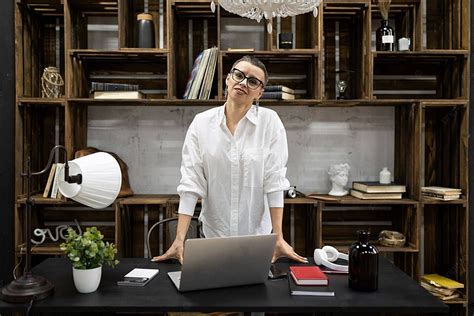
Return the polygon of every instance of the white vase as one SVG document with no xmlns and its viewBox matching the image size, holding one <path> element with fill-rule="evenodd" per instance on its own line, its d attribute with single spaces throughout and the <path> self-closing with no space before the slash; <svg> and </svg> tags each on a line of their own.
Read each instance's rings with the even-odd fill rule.
<svg viewBox="0 0 474 316">
<path fill-rule="evenodd" d="M 391 182 L 391 174 L 387 167 L 383 167 L 383 169 L 379 174 L 379 182 L 382 184 L 390 184 Z"/>
<path fill-rule="evenodd" d="M 102 270 L 102 266 L 91 269 L 77 269 L 73 267 L 73 277 L 74 283 L 78 292 L 83 293 L 90 293 L 96 291 L 100 283 L 101 279 Z"/>
</svg>

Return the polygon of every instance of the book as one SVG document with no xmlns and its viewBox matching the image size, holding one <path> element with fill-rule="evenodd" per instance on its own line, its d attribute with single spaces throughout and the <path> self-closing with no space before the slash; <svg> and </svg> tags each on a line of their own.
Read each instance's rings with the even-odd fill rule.
<svg viewBox="0 0 474 316">
<path fill-rule="evenodd" d="M 452 195 L 447 195 L 430 192 L 421 192 L 421 195 L 426 198 L 431 199 L 443 200 L 444 201 L 456 200 L 460 198 L 460 194 Z"/>
<path fill-rule="evenodd" d="M 436 286 L 422 280 L 421 279 L 420 284 L 421 286 L 430 292 L 434 294 L 436 294 L 444 296 L 448 296 L 453 294 L 456 290 L 457 289 L 449 289 L 442 287 Z"/>
<path fill-rule="evenodd" d="M 93 98 L 96 99 L 143 99 L 144 97 L 143 93 L 139 91 L 94 91 L 93 94 Z"/>
<path fill-rule="evenodd" d="M 464 288 L 464 284 L 458 282 L 454 280 L 442 276 L 438 274 L 428 274 L 423 276 L 422 275 L 421 280 L 435 286 L 439 287 L 443 287 L 449 289 L 459 289 Z"/>
<path fill-rule="evenodd" d="M 352 184 L 352 188 L 357 190 L 361 192 L 370 193 L 406 193 L 406 186 L 404 185 L 394 183 L 386 184 L 382 184 L 378 182 L 372 181 L 354 181 Z"/>
<path fill-rule="evenodd" d="M 193 83 L 195 79 L 201 62 L 203 55 L 204 51 L 197 56 L 194 62 L 193 67 L 190 74 L 185 90 L 185 92 L 183 96 L 184 99 L 188 99 L 191 89 Z"/>
<path fill-rule="evenodd" d="M 46 198 L 50 195 L 49 194 L 54 178 L 56 169 L 56 163 L 53 163 L 51 167 L 50 171 L 45 188 L 43 193 L 43 197 Z"/>
<path fill-rule="evenodd" d="M 232 52 L 253 52 L 256 50 L 253 48 L 228 48 L 227 51 Z"/>
<path fill-rule="evenodd" d="M 291 100 L 295 99 L 295 96 L 292 94 L 285 92 L 280 91 L 278 92 L 268 92 L 264 91 L 262 95 L 261 99 L 270 99 L 287 100 Z"/>
<path fill-rule="evenodd" d="M 58 198 L 58 185 L 59 175 L 64 165 L 64 163 L 57 163 L 56 165 L 56 169 L 55 174 L 53 180 L 52 186 L 51 193 L 50 197 L 55 199 Z"/>
<path fill-rule="evenodd" d="M 264 92 L 280 92 L 280 91 L 292 94 L 295 94 L 295 91 L 292 89 L 286 86 L 282 85 L 268 85 L 264 87 Z"/>
<path fill-rule="evenodd" d="M 290 273 L 292 277 L 297 285 L 328 285 L 328 279 L 326 275 L 322 272 L 318 266 L 290 266 Z"/>
<path fill-rule="evenodd" d="M 388 199 L 402 199 L 402 193 L 369 193 L 363 192 L 353 189 L 351 189 L 350 194 L 354 197 L 365 200 L 369 200 Z"/>
<path fill-rule="evenodd" d="M 137 84 L 112 83 L 102 82 L 91 82 L 91 90 L 92 92 L 97 91 L 135 91 L 139 90 L 139 85 Z"/>
<path fill-rule="evenodd" d="M 305 285 L 303 286 L 297 285 L 292 277 L 288 277 L 289 290 L 291 295 L 294 296 L 322 296 L 331 297 L 335 296 L 335 292 L 334 291 L 331 287 L 327 286 L 317 286 Z"/>
<path fill-rule="evenodd" d="M 431 186 L 427 187 L 422 187 L 421 190 L 422 193 L 430 193 L 446 195 L 460 195 L 462 192 L 462 190 L 457 188 L 451 188 L 434 186 Z"/>
<path fill-rule="evenodd" d="M 150 269 L 138 268 L 134 268 L 134 269 L 125 275 L 121 281 L 117 281 L 117 285 L 132 286 L 140 286 L 140 287 L 144 286 L 150 282 L 158 273 L 160 269 Z"/>
</svg>

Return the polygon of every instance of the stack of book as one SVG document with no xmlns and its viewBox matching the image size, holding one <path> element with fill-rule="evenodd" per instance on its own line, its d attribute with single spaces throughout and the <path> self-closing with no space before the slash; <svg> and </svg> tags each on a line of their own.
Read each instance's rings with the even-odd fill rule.
<svg viewBox="0 0 474 316">
<path fill-rule="evenodd" d="M 64 165 L 64 163 L 54 163 L 51 168 L 50 171 L 45 188 L 43 192 L 43 197 L 46 198 L 61 199 L 62 195 L 58 189 L 58 183 L 60 171 L 61 171 Z"/>
<path fill-rule="evenodd" d="M 199 54 L 195 60 L 186 88 L 183 98 L 186 99 L 195 99 L 208 100 L 210 97 L 215 75 L 216 66 L 218 57 L 218 47 L 214 47 L 205 50 Z"/>
<path fill-rule="evenodd" d="M 402 194 L 406 192 L 406 186 L 401 184 L 392 183 L 388 184 L 382 184 L 378 182 L 360 181 L 354 181 L 352 185 L 351 195 L 357 198 L 367 200 L 390 199 L 402 199 Z"/>
<path fill-rule="evenodd" d="M 291 277 L 288 278 L 290 293 L 292 295 L 322 296 L 334 296 L 335 294 L 333 289 L 327 286 L 329 285 L 327 276 L 322 272 L 318 266 L 290 266 L 290 273 Z"/>
<path fill-rule="evenodd" d="M 464 288 L 464 284 L 458 282 L 448 278 L 441 276 L 437 274 L 429 274 L 421 277 L 420 285 L 427 290 L 433 295 L 439 298 L 444 301 L 457 298 L 461 295 L 458 290 Z"/>
<path fill-rule="evenodd" d="M 462 193 L 462 189 L 433 186 L 428 186 L 430 187 L 422 187 L 421 189 L 421 193 L 422 197 L 430 199 L 434 199 L 438 200 L 447 201 L 455 200 L 459 199 Z"/>
<path fill-rule="evenodd" d="M 264 88 L 264 91 L 262 96 L 261 99 L 268 99 L 287 100 L 294 100 L 295 98 L 295 92 L 294 90 L 283 85 L 269 85 Z"/>
<path fill-rule="evenodd" d="M 91 94 L 94 99 L 140 99 L 144 98 L 143 93 L 139 91 L 139 86 L 136 84 L 112 83 L 95 82 L 91 82 Z"/>
</svg>

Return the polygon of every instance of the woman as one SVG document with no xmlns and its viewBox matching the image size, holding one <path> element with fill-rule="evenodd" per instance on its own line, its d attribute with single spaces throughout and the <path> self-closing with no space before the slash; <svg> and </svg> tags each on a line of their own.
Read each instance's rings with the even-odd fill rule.
<svg viewBox="0 0 474 316">
<path fill-rule="evenodd" d="M 283 190 L 288 188 L 289 184 L 285 176 L 288 153 L 285 129 L 277 114 L 272 110 L 258 107 L 258 101 L 268 80 L 268 74 L 264 65 L 260 60 L 251 56 L 245 56 L 235 62 L 226 78 L 226 102 L 223 106 L 211 109 L 197 115 L 189 127 L 183 147 L 181 171 L 182 176 L 178 190 L 180 201 L 178 212 L 177 236 L 165 254 L 153 258 L 152 261 L 160 261 L 173 258 L 183 262 L 183 244 L 198 198 L 202 198 L 202 210 L 200 216 L 202 223 L 202 232 L 205 237 L 214 237 L 261 234 L 276 233 L 277 239 L 273 261 L 280 257 L 287 257 L 302 263 L 308 260 L 294 252 L 293 248 L 283 239 L 282 229 L 283 207 Z"/>
</svg>

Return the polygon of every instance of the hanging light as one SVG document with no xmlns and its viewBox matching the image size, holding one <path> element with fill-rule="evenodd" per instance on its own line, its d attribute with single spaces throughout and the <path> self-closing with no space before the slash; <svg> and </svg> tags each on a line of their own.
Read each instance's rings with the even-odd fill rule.
<svg viewBox="0 0 474 316">
<path fill-rule="evenodd" d="M 220 5 L 226 10 L 230 12 L 246 18 L 253 19 L 260 22 L 263 16 L 267 21 L 267 29 L 268 33 L 272 33 L 272 27 L 270 20 L 275 17 L 284 17 L 293 16 L 306 13 L 312 11 L 315 18 L 317 17 L 319 4 L 323 0 L 218 0 Z M 212 12 L 215 12 L 215 5 L 214 0 L 211 0 L 211 8 Z"/>
</svg>

